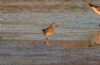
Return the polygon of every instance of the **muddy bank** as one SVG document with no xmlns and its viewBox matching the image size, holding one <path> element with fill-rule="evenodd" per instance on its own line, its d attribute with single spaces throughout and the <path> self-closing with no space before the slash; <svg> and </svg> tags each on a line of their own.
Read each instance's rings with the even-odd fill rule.
<svg viewBox="0 0 100 65">
<path fill-rule="evenodd" d="M 89 41 L 85 41 L 79 40 L 80 41 L 74 40 L 72 41 L 68 40 L 70 41 L 57 40 L 49 40 L 48 43 L 49 41 L 49 46 L 56 46 L 62 48 L 88 48 L 89 44 Z M 15 39 L 1 39 L 0 42 L 2 44 L 14 44 L 21 45 L 25 44 L 26 45 L 30 44 L 39 45 L 47 45 L 45 40 L 24 40 L 20 39 L 16 40 L 17 39 L 13 40 Z"/>
</svg>

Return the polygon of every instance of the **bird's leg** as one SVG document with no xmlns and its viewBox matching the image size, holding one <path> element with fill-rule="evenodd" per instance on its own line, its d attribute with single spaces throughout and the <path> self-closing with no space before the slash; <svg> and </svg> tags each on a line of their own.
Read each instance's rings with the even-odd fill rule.
<svg viewBox="0 0 100 65">
<path fill-rule="evenodd" d="M 48 36 L 46 36 L 46 40 L 48 40 Z"/>
<path fill-rule="evenodd" d="M 49 45 L 48 38 L 48 36 L 46 36 L 46 44 Z"/>
</svg>

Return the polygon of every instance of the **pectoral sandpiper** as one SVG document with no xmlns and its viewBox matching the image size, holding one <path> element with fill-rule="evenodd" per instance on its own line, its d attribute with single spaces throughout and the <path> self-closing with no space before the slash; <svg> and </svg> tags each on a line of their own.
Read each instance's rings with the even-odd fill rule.
<svg viewBox="0 0 100 65">
<path fill-rule="evenodd" d="M 44 36 L 45 34 L 46 40 L 47 45 L 48 43 L 48 36 L 49 36 L 53 35 L 56 27 L 57 27 L 56 22 L 55 24 L 54 22 L 50 24 L 47 28 L 43 29 L 42 29 Z"/>
</svg>

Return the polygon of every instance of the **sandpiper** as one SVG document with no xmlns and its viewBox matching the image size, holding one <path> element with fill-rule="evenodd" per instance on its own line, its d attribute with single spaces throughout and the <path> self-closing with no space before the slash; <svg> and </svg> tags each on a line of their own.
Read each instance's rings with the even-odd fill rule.
<svg viewBox="0 0 100 65">
<path fill-rule="evenodd" d="M 94 12 L 100 15 L 100 6 L 90 3 L 89 4 L 89 5 Z"/>
<path fill-rule="evenodd" d="M 48 43 L 48 36 L 49 36 L 53 35 L 56 27 L 57 27 L 56 22 L 55 24 L 54 22 L 50 24 L 47 28 L 43 29 L 42 29 L 44 36 L 45 34 L 46 40 L 47 45 Z"/>
</svg>

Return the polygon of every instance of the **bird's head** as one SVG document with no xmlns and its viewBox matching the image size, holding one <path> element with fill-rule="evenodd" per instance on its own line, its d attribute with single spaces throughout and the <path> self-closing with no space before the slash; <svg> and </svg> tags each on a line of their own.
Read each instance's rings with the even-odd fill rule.
<svg viewBox="0 0 100 65">
<path fill-rule="evenodd" d="M 53 27 L 58 27 L 58 24 L 57 26 L 55 22 L 54 22 L 50 25 Z"/>
</svg>

